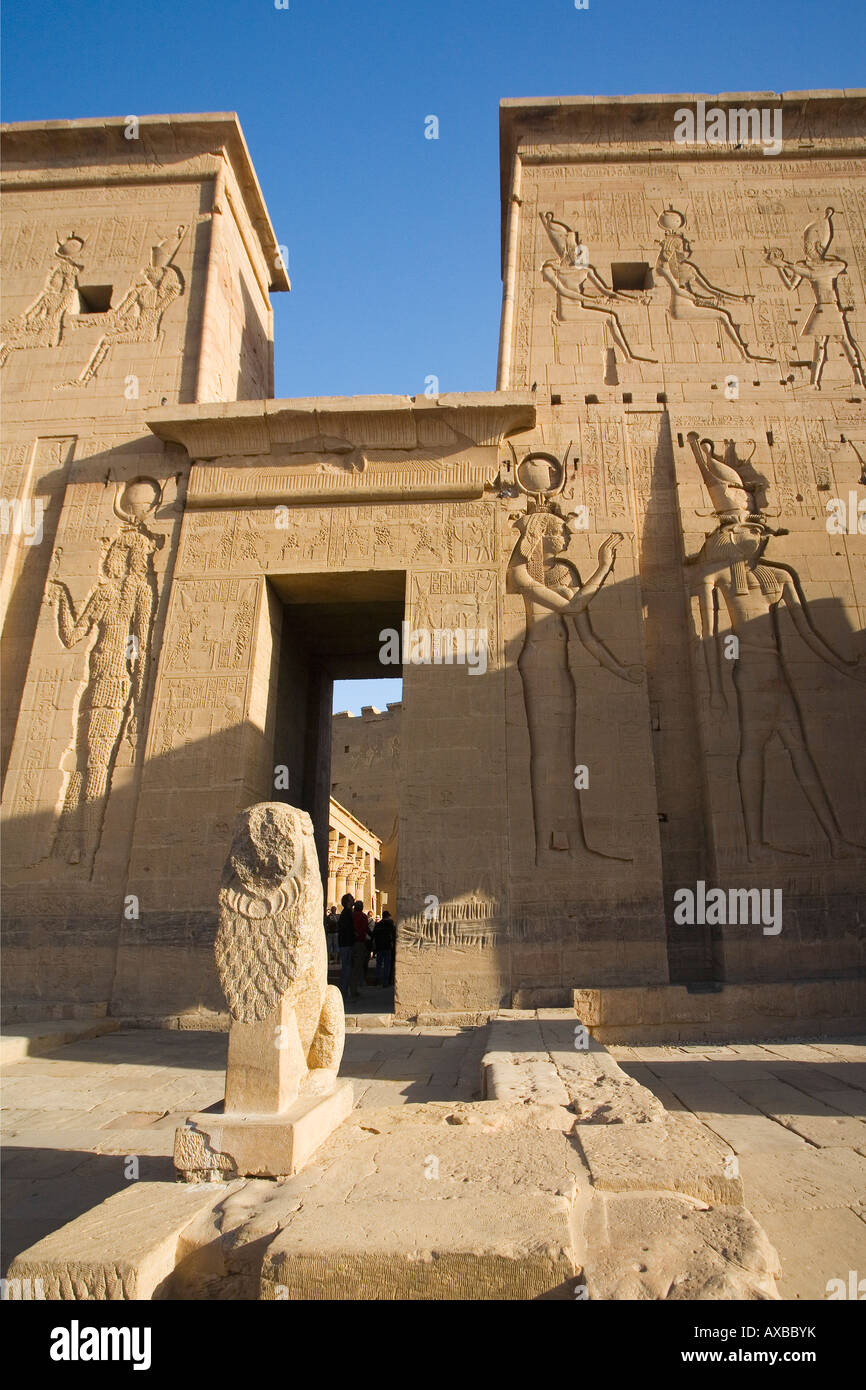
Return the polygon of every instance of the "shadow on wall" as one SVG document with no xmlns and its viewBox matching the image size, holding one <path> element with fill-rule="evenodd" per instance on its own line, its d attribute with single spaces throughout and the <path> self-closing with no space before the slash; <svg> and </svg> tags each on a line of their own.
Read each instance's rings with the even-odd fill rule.
<svg viewBox="0 0 866 1390">
<path fill-rule="evenodd" d="M 539 620 L 528 682 L 522 597 L 511 594 L 504 604 L 507 668 L 472 675 L 465 666 L 405 666 L 400 840 L 404 866 L 397 918 L 405 925 L 398 952 L 397 985 L 409 965 L 422 983 L 445 943 L 452 974 L 479 967 L 493 983 L 492 1005 L 510 1005 L 513 989 L 632 983 L 631 960 L 664 930 L 660 900 L 638 882 L 642 867 L 657 865 L 646 830 L 656 812 L 645 687 L 602 667 L 585 642 L 565 642 L 559 616 Z M 236 812 L 258 800 L 294 798 L 272 792 L 274 753 L 261 728 L 237 717 L 241 703 L 226 693 L 225 707 L 210 712 L 230 725 L 206 738 L 195 737 L 194 708 L 163 711 L 141 793 L 129 766 L 116 771 L 108 804 L 83 805 L 62 826 L 48 812 L 6 820 L 4 992 L 10 1017 L 166 1015 L 224 1008 L 213 960 L 217 890 Z M 767 980 L 831 975 L 852 969 L 858 882 L 862 889 L 864 859 L 833 861 L 792 763 L 775 738 L 764 768 L 768 827 L 797 857 L 779 856 L 755 882 L 782 878 L 793 898 L 782 935 L 727 953 L 726 978 Z M 864 788 L 862 741 L 854 741 L 860 688 L 836 671 L 816 683 L 819 663 L 781 617 L 786 673 L 806 739 L 841 826 L 853 835 Z M 737 776 L 738 692 L 729 690 L 726 713 L 705 719 L 713 826 L 733 860 L 715 871 L 742 883 L 745 843 Z M 637 581 L 607 582 L 593 602 L 593 629 L 619 658 L 633 662 Z M 499 897 L 494 931 L 438 924 L 439 946 L 421 940 L 428 894 L 452 905 L 488 892 Z M 843 649 L 855 641 L 840 600 L 811 604 L 815 624 Z M 539 824 L 551 833 L 541 848 L 561 856 L 556 871 L 536 863 Z M 583 761 L 596 770 L 587 791 L 575 789 L 573 768 Z M 42 795 L 63 793 L 61 777 L 46 767 Z M 429 1007 L 447 1007 L 430 975 Z M 701 777 L 679 759 L 676 776 Z M 554 911 L 532 911 L 530 893 Z M 665 755 L 679 757 L 673 740 Z"/>
<path fill-rule="evenodd" d="M 27 780 L 34 798 L 66 806 L 60 821 L 46 811 L 6 819 L 4 859 L 6 924 L 4 985 L 8 1007 L 20 1016 L 104 1013 L 109 1004 L 115 1016 L 222 1010 L 212 955 L 218 886 L 236 812 L 260 799 L 287 799 L 308 810 L 313 790 L 304 778 L 301 792 L 274 793 L 275 739 L 305 745 L 296 702 L 284 699 L 267 731 L 240 718 L 247 675 L 218 669 L 208 677 L 210 708 L 198 709 L 199 693 L 161 706 L 151 717 L 151 757 L 135 766 L 119 720 L 111 724 L 119 740 L 107 799 L 104 778 L 88 775 L 105 756 L 104 740 L 89 738 L 95 726 L 89 716 L 55 721 L 56 739 L 29 750 Z M 488 669 L 473 675 L 465 666 L 408 666 L 409 690 L 421 681 L 426 691 L 423 715 L 413 721 L 404 696 L 405 746 L 414 749 L 414 766 L 402 776 L 408 799 L 401 813 L 401 847 L 413 842 L 424 867 L 413 883 L 418 899 L 397 904 L 398 917 L 421 911 L 428 891 L 452 900 L 477 892 L 480 865 L 501 889 L 508 876 L 505 815 L 507 788 L 502 754 L 505 723 L 505 673 Z M 510 1002 L 510 962 L 504 960 L 502 1002 Z M 514 785 L 528 788 L 528 749 L 524 749 L 527 765 L 517 772 Z M 201 715 L 223 729 L 201 737 Z M 65 745 L 64 775 L 50 764 Z M 494 870 L 484 852 L 496 839 Z M 73 739 L 79 769 L 70 777 Z M 615 585 L 610 585 L 604 601 L 616 605 Z M 567 742 L 565 765 L 573 759 L 573 739 Z M 86 676 L 88 662 L 79 656 L 77 670 Z M 572 792 L 572 814 L 578 815 L 578 793 Z"/>
</svg>

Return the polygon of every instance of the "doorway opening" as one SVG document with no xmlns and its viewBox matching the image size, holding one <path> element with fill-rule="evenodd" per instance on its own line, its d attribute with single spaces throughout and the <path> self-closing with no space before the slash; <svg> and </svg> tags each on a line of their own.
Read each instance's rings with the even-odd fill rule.
<svg viewBox="0 0 866 1390">
<path fill-rule="evenodd" d="M 402 666 L 382 664 L 395 648 L 379 635 L 387 630 L 401 634 L 405 611 L 405 573 L 401 571 L 366 571 L 272 577 L 272 623 L 278 626 L 277 698 L 274 725 L 274 766 L 285 768 L 285 788 L 273 794 L 309 812 L 314 826 L 329 937 L 329 979 L 343 989 L 346 1013 L 394 1011 L 394 952 L 387 949 L 387 917 L 397 920 L 400 719 L 402 712 Z M 363 905 L 370 941 L 363 969 L 355 952 L 354 973 L 347 978 L 345 955 L 341 956 L 329 909 L 341 910 L 341 898 L 349 894 Z"/>
</svg>

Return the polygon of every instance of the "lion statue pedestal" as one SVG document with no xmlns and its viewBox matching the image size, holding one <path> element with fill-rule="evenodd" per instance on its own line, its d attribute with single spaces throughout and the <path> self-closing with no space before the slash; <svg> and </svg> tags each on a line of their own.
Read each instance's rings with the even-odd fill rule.
<svg viewBox="0 0 866 1390">
<path fill-rule="evenodd" d="M 220 981 L 231 1015 L 223 1112 L 194 1114 L 175 1135 L 174 1164 L 188 1181 L 217 1180 L 242 1176 L 277 1177 L 297 1173 L 353 1108 L 352 1083 L 337 1076 L 344 1043 L 344 1012 L 340 990 L 327 984 L 327 951 L 324 931 L 322 890 L 311 821 L 307 814 L 284 803 L 259 803 L 239 815 L 221 883 L 215 954 Z"/>
</svg>

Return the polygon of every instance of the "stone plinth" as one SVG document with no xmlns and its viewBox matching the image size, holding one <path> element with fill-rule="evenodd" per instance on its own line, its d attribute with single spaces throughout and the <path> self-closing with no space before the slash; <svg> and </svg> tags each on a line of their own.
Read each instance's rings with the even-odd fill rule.
<svg viewBox="0 0 866 1390">
<path fill-rule="evenodd" d="M 201 1113 L 190 1116 L 184 1127 L 176 1130 L 174 1164 L 187 1181 L 224 1180 L 238 1176 L 273 1177 L 294 1175 L 303 1168 L 320 1145 L 352 1111 L 353 1089 L 350 1080 L 339 1080 L 328 1096 L 302 1096 L 280 1114 Z"/>
</svg>

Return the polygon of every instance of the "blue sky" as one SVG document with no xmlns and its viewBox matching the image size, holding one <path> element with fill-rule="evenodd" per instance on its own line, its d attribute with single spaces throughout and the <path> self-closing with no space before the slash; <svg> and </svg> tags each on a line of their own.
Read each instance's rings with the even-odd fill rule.
<svg viewBox="0 0 866 1390">
<path fill-rule="evenodd" d="M 334 711 L 347 711 L 359 715 L 363 705 L 372 705 L 384 711 L 389 703 L 396 703 L 402 699 L 402 680 L 390 678 L 372 681 L 364 680 L 338 681 L 334 683 L 334 694 L 332 707 Z"/>
<path fill-rule="evenodd" d="M 4 7 L 4 108 L 5 121 L 234 109 L 240 117 L 280 242 L 288 246 L 293 293 L 275 296 L 277 396 L 424 391 L 427 375 L 437 375 L 442 392 L 494 387 L 499 309 L 498 101 L 504 96 L 819 88 L 863 85 L 866 66 L 866 0 L 731 0 L 675 5 L 633 0 L 589 0 L 589 9 L 576 11 L 573 0 L 291 0 L 278 11 L 273 0 L 83 0 L 73 5 L 52 0 L 6 0 Z M 439 116 L 439 140 L 424 139 L 425 116 Z"/>
<path fill-rule="evenodd" d="M 4 121 L 221 110 L 238 112 L 280 242 L 288 245 L 292 294 L 276 296 L 276 396 L 424 392 L 427 376 L 436 375 L 441 392 L 494 388 L 500 299 L 499 260 L 498 101 L 507 96 L 826 88 L 863 86 L 866 48 L 866 0 L 730 0 L 676 5 L 634 0 L 591 0 L 583 11 L 570 0 L 293 0 L 278 10 L 273 0 L 83 0 L 73 5 L 52 0 L 6 0 L 3 13 Z M 439 140 L 424 139 L 425 117 L 439 118 Z"/>
</svg>

